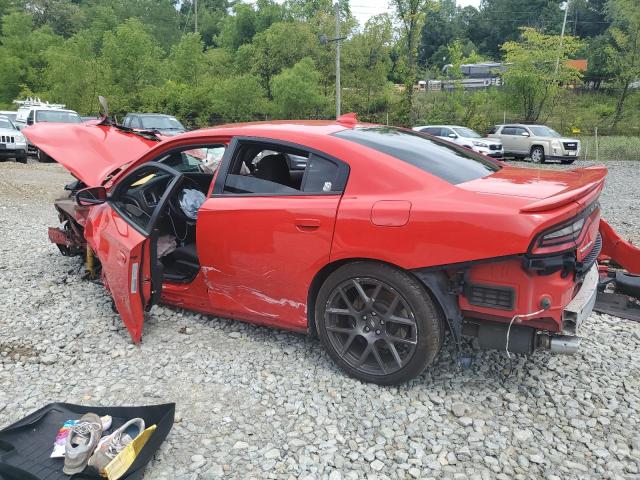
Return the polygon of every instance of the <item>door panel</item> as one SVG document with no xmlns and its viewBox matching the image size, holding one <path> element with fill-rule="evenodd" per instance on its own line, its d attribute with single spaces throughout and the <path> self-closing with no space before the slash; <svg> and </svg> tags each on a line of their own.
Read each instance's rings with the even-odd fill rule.
<svg viewBox="0 0 640 480">
<path fill-rule="evenodd" d="M 158 261 L 155 249 L 158 232 L 156 227 L 170 197 L 176 190 L 182 177 L 180 172 L 163 164 L 152 162 L 148 162 L 134 170 L 118 183 L 107 202 L 91 207 L 85 230 L 85 236 L 90 246 L 101 261 L 103 278 L 106 286 L 112 294 L 116 308 L 135 343 L 140 342 L 142 334 L 145 308 L 153 304 L 160 296 L 162 278 L 162 271 L 158 267 Z M 154 188 L 161 198 L 155 206 L 148 211 L 143 210 L 140 198 L 144 198 L 145 188 Z M 136 211 L 141 214 L 135 217 L 127 207 L 136 206 Z"/>
<path fill-rule="evenodd" d="M 309 285 L 315 275 L 329 260 L 336 213 L 340 199 L 339 195 L 279 196 L 258 197 L 254 196 L 223 196 L 210 197 L 199 210 L 197 226 L 197 249 L 208 289 L 212 309 L 222 315 L 301 331 L 307 328 L 306 305 Z"/>
<path fill-rule="evenodd" d="M 87 240 L 101 261 L 105 284 L 112 296 L 119 313 L 134 342 L 138 343 L 141 339 L 144 319 L 144 308 L 151 295 L 150 268 L 150 258 L 147 238 L 127 223 L 108 203 L 93 207 L 88 221 L 89 227 L 86 231 Z"/>
</svg>

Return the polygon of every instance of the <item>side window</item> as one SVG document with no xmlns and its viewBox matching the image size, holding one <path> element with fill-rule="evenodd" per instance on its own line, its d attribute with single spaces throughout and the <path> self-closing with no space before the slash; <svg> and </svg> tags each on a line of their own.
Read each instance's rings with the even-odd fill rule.
<svg viewBox="0 0 640 480">
<path fill-rule="evenodd" d="M 501 133 L 504 135 L 515 135 L 516 133 L 515 134 L 516 129 L 513 127 L 509 126 L 505 126 L 504 128 L 503 126 Z"/>
<path fill-rule="evenodd" d="M 421 130 L 424 132 L 430 134 L 434 136 L 441 136 L 441 128 L 439 127 L 429 127 Z"/>
<path fill-rule="evenodd" d="M 230 194 L 277 195 L 323 194 L 338 194 L 343 191 L 348 170 L 346 165 L 303 150 L 281 145 L 246 142 L 238 145 L 226 177 L 223 188 L 216 189 L 216 193 Z"/>
<path fill-rule="evenodd" d="M 27 123 L 32 123 L 34 119 L 34 110 L 30 110 L 30 111 L 27 118 Z"/>
<path fill-rule="evenodd" d="M 442 129 L 441 136 L 447 138 L 452 138 L 448 136 L 450 135 L 453 134 L 455 135 L 455 133 L 449 128 L 445 128 L 443 127 Z M 457 138 L 457 135 L 456 136 Z"/>
<path fill-rule="evenodd" d="M 495 134 L 497 130 L 497 128 L 498 127 L 494 126 L 488 131 L 488 134 Z"/>
<path fill-rule="evenodd" d="M 521 127 L 517 127 L 516 126 L 514 135 L 520 136 L 527 131 L 523 128 Z"/>
</svg>

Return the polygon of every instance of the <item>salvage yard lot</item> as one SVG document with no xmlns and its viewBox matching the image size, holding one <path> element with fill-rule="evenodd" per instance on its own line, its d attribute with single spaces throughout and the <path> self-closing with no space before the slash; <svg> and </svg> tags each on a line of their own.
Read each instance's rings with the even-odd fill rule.
<svg viewBox="0 0 640 480">
<path fill-rule="evenodd" d="M 573 357 L 552 356 L 545 351 L 528 358 L 517 357 L 512 366 L 503 352 L 475 353 L 471 369 L 457 369 L 449 342 L 437 363 L 418 379 L 402 387 L 386 388 L 349 379 L 335 367 L 316 340 L 293 334 L 156 306 L 146 321 L 144 342 L 135 348 L 101 285 L 83 279 L 80 259 L 62 257 L 47 239 L 46 227 L 58 223 L 51 203 L 70 178 L 58 165 L 0 163 L 0 403 L 0 427 L 9 424 L 52 400 L 95 405 L 177 403 L 176 425 L 147 471 L 146 479 L 281 478 L 505 478 L 638 478 L 640 465 L 640 324 L 595 313 L 584 327 L 582 350 Z M 621 235 L 640 243 L 640 162 L 607 162 L 611 172 L 601 200 L 604 215 Z"/>
</svg>

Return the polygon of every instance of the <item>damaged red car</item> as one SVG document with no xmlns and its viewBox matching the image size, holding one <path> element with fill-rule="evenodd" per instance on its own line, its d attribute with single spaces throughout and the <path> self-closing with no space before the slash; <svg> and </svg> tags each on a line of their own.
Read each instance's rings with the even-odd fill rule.
<svg viewBox="0 0 640 480">
<path fill-rule="evenodd" d="M 160 139 L 152 132 L 134 132 L 105 120 L 89 124 L 33 126 L 24 131 L 31 142 L 70 171 L 78 180 L 67 187 L 68 195 L 55 202 L 63 226 L 50 229 L 49 236 L 66 255 L 86 255 L 90 266 L 100 264 L 103 281 L 135 343 L 141 341 L 145 311 L 156 302 L 287 330 L 317 334 L 332 359 L 349 374 L 365 381 L 394 385 L 417 376 L 436 359 L 447 330 L 458 346 L 464 336 L 476 337 L 480 347 L 527 353 L 539 348 L 571 354 L 580 346 L 579 326 L 592 313 L 598 279 L 596 260 L 601 250 L 599 197 L 607 169 L 594 167 L 563 171 L 515 168 L 438 139 L 402 128 L 358 123 L 353 115 L 334 121 L 275 122 L 228 125 Z"/>
</svg>

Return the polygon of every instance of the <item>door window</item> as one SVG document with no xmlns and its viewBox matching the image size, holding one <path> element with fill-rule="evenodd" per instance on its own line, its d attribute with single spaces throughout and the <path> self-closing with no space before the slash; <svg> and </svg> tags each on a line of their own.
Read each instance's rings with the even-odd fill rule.
<svg viewBox="0 0 640 480">
<path fill-rule="evenodd" d="M 224 181 L 224 185 L 217 185 L 213 192 L 229 195 L 290 195 L 313 194 L 338 194 L 343 191 L 348 173 L 348 167 L 344 163 L 307 151 L 277 144 L 250 142 L 239 142 L 225 179 L 220 176 L 220 182 Z"/>
<path fill-rule="evenodd" d="M 421 130 L 421 132 L 423 132 L 436 136 L 442 136 L 441 134 L 441 130 L 443 130 L 439 127 L 429 127 Z"/>
<path fill-rule="evenodd" d="M 516 128 L 511 126 L 506 126 L 502 128 L 501 134 L 506 135 L 516 135 Z"/>
<path fill-rule="evenodd" d="M 520 127 L 516 127 L 515 129 L 515 133 L 514 134 L 518 136 L 522 136 L 522 134 L 527 132 L 525 128 Z"/>
</svg>

